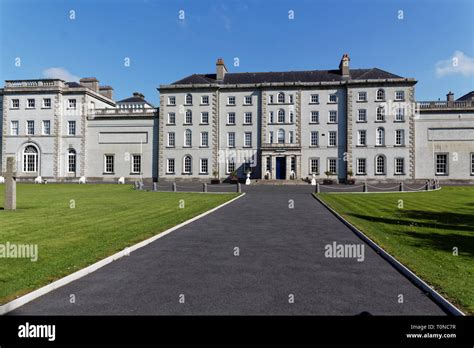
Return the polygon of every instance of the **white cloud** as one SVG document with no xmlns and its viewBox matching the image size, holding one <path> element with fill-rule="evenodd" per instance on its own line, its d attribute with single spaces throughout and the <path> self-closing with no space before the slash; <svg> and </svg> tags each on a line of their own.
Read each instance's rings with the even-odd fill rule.
<svg viewBox="0 0 474 348">
<path fill-rule="evenodd" d="M 470 76 L 474 75 L 474 58 L 467 56 L 463 52 L 459 51 L 455 51 L 451 57 L 445 60 L 438 61 L 436 64 L 436 73 L 438 77 L 442 77 L 448 75 L 461 74 L 465 76 Z"/>
<path fill-rule="evenodd" d="M 52 67 L 44 70 L 43 71 L 43 76 L 46 78 L 57 79 L 61 79 L 67 82 L 78 82 L 80 78 L 78 76 L 74 75 L 64 68 L 60 67 Z"/>
</svg>

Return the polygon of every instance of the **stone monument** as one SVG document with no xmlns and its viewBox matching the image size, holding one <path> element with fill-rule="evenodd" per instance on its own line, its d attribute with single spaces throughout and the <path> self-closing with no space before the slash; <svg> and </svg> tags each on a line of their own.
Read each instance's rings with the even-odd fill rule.
<svg viewBox="0 0 474 348">
<path fill-rule="evenodd" d="M 15 168 L 15 157 L 7 157 L 6 165 L 5 188 L 5 195 L 4 210 L 16 210 L 16 177 Z"/>
</svg>

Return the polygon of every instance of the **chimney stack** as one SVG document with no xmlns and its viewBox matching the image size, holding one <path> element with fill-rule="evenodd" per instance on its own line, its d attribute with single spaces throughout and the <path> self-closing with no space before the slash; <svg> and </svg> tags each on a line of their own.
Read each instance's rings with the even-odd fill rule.
<svg viewBox="0 0 474 348">
<path fill-rule="evenodd" d="M 110 99 L 113 99 L 113 88 L 110 86 L 100 86 L 99 89 L 99 94 L 100 94 Z"/>
<path fill-rule="evenodd" d="M 225 75 L 228 71 L 224 63 L 224 61 L 222 58 L 218 58 L 216 64 L 216 80 L 221 81 L 224 79 Z"/>
<path fill-rule="evenodd" d="M 454 100 L 454 92 L 453 94 L 450 90 L 449 93 L 445 96 L 447 96 L 447 101 L 449 102 L 453 102 Z"/>
<path fill-rule="evenodd" d="M 99 92 L 99 82 L 95 77 L 92 77 L 88 78 L 83 78 L 79 80 L 79 83 L 85 87 L 90 89 L 96 92 Z"/>
<path fill-rule="evenodd" d="M 145 97 L 142 93 L 138 92 L 134 92 L 133 95 L 135 97 L 141 98 L 144 99 Z"/>
<path fill-rule="evenodd" d="M 349 78 L 350 76 L 350 72 L 349 65 L 350 59 L 347 53 L 344 53 L 339 65 L 340 72 L 342 77 Z"/>
</svg>

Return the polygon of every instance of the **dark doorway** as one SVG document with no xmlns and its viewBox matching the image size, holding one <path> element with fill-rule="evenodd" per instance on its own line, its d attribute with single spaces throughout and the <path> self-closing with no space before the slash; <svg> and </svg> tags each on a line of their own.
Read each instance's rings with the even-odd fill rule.
<svg viewBox="0 0 474 348">
<path fill-rule="evenodd" d="M 276 179 L 282 179 L 282 180 L 286 179 L 286 158 L 284 157 L 276 157 Z"/>
</svg>

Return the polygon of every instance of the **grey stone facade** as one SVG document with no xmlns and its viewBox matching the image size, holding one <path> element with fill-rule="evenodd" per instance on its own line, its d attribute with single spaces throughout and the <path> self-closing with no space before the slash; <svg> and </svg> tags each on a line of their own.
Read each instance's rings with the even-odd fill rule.
<svg viewBox="0 0 474 348">
<path fill-rule="evenodd" d="M 348 56 L 344 54 L 338 69 L 273 73 L 229 73 L 221 58 L 217 61 L 215 74 L 191 75 L 174 83 L 160 86 L 160 108 L 156 108 L 145 100 L 141 93 L 135 92 L 132 97 L 116 102 L 112 99 L 112 86 L 100 86 L 96 78 L 86 78 L 77 83 L 53 79 L 7 81 L 0 91 L 0 164 L 3 173 L 7 155 L 16 157 L 18 181 L 31 180 L 39 176 L 50 181 L 76 181 L 81 177 L 97 182 L 116 181 L 122 177 L 127 181 L 186 180 L 208 181 L 215 176 L 222 180 L 236 176 L 243 180 L 249 172 L 252 179 L 310 179 L 313 175 L 321 181 L 328 173 L 334 179 L 345 181 L 351 176 L 360 181 L 394 182 L 432 179 L 474 182 L 474 98 L 472 92 L 455 101 L 451 92 L 447 101 L 415 102 L 415 79 L 402 77 L 379 69 L 350 69 Z"/>
</svg>

